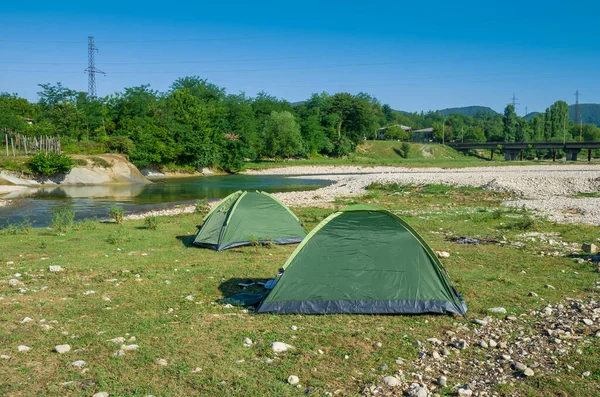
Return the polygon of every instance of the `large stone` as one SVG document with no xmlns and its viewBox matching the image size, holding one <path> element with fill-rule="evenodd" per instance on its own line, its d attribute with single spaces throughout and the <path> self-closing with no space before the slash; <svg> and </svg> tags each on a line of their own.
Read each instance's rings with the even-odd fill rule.
<svg viewBox="0 0 600 397">
<path fill-rule="evenodd" d="M 490 308 L 489 307 L 488 312 L 498 314 L 506 314 L 507 312 L 507 310 L 503 307 L 493 307 L 495 308 Z"/>
<path fill-rule="evenodd" d="M 66 344 L 62 345 L 56 345 L 54 349 L 57 353 L 62 354 L 69 352 L 71 349 L 70 345 Z"/>
<path fill-rule="evenodd" d="M 598 247 L 594 244 L 593 243 L 591 244 L 584 243 L 582 246 L 582 251 L 587 253 L 594 254 L 598 253 Z"/>
<path fill-rule="evenodd" d="M 273 342 L 271 345 L 272 351 L 276 353 L 284 352 L 290 349 L 291 349 L 295 348 L 291 345 L 281 342 Z"/>
<path fill-rule="evenodd" d="M 385 384 L 391 387 L 397 387 L 401 386 L 401 382 L 395 377 L 391 376 L 387 376 L 383 378 L 384 385 Z"/>
<path fill-rule="evenodd" d="M 534 376 L 534 371 L 530 368 L 526 368 L 523 372 L 524 375 L 528 377 Z"/>
<path fill-rule="evenodd" d="M 299 379 L 298 376 L 294 375 L 290 375 L 287 380 L 289 384 L 294 385 L 298 384 L 299 383 Z"/>
<path fill-rule="evenodd" d="M 420 385 L 416 383 L 413 383 L 410 388 L 407 392 L 406 395 L 409 397 L 428 397 L 429 393 L 428 388 L 424 385 Z"/>
<path fill-rule="evenodd" d="M 440 376 L 437 380 L 437 384 L 441 387 L 446 387 L 447 385 L 447 377 L 445 376 Z"/>
<path fill-rule="evenodd" d="M 109 394 L 106 392 L 100 392 L 95 394 L 91 397 L 109 397 Z"/>
<path fill-rule="evenodd" d="M 461 397 L 468 397 L 472 396 L 473 392 L 473 391 L 467 388 L 459 388 L 458 391 L 458 396 Z"/>
</svg>

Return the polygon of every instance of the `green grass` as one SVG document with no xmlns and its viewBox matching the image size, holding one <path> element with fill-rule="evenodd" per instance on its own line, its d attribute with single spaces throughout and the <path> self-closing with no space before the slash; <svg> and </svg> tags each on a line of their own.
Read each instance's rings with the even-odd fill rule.
<svg viewBox="0 0 600 397">
<path fill-rule="evenodd" d="M 365 141 L 359 145 L 356 151 L 345 158 L 330 158 L 323 156 L 312 156 L 307 159 L 290 160 L 286 161 L 266 160 L 259 160 L 246 163 L 245 169 L 261 169 L 278 167 L 324 165 L 352 165 L 373 166 L 377 165 L 386 166 L 456 168 L 482 166 L 545 164 L 552 164 L 552 161 L 516 161 L 506 162 L 502 155 L 496 154 L 493 161 L 489 161 L 489 150 L 477 155 L 466 155 L 449 147 L 438 144 L 418 144 L 412 143 L 408 158 L 402 158 L 402 142 L 386 141 Z M 564 161 L 558 161 L 554 164 L 569 164 Z"/>
<path fill-rule="evenodd" d="M 147 230 L 142 219 L 121 224 L 90 222 L 75 225 L 65 236 L 46 229 L 32 229 L 29 233 L 1 235 L 0 280 L 6 280 L 19 272 L 27 290 L 23 293 L 0 282 L 0 352 L 13 357 L 0 363 L 0 395 L 89 396 L 104 390 L 112 396 L 268 395 L 299 396 L 309 386 L 317 397 L 341 389 L 340 395 L 359 395 L 363 385 L 379 381 L 384 374 L 370 369 L 389 364 L 390 374 L 399 368 L 410 374 L 412 361 L 419 353 L 414 341 L 442 335 L 445 330 L 452 329 L 457 319 L 448 316 L 254 315 L 238 308 L 226 309 L 215 301 L 240 291 L 236 280 L 272 278 L 296 246 L 242 247 L 220 252 L 186 246 L 202 219 L 201 213 L 161 218 L 159 230 Z M 529 219 L 527 212 L 498 206 L 507 195 L 486 191 L 415 186 L 372 189 L 363 197 L 337 200 L 336 206 L 359 202 L 382 206 L 401 214 L 434 249 L 452 253 L 443 263 L 469 306 L 469 318 L 483 317 L 489 307 L 503 306 L 516 315 L 562 300 L 566 294 L 573 298 L 585 298 L 598 275 L 589 264 L 579 264 L 566 257 L 541 257 L 538 251 L 552 249 L 543 242 L 525 242 L 521 248 L 496 245 L 467 246 L 448 242 L 447 235 L 517 240 L 523 231 L 507 225 Z M 577 370 L 570 374 L 559 368 L 558 372 L 500 387 L 502 393 L 528 396 L 569 395 L 593 395 L 596 390 L 600 345 L 596 337 L 585 350 L 585 354 L 571 363 Z M 535 221 L 535 231 L 560 233 L 565 242 L 577 242 L 600 237 L 599 228 L 577 225 L 555 225 L 541 219 Z M 294 209 L 309 230 L 334 210 L 310 207 Z M 107 339 L 135 336 L 139 349 L 118 358 L 112 356 L 120 347 Z M 296 350 L 274 357 L 268 347 L 275 340 L 295 345 Z M 448 385 L 469 382 L 468 375 L 450 373 Z M 54 345 L 69 343 L 73 351 L 62 356 L 52 352 Z M 292 374 L 299 376 L 303 388 L 297 389 L 284 382 Z M 86 374 L 69 366 L 74 360 L 86 360 Z M 48 265 L 59 265 L 66 269 L 63 273 L 47 273 Z M 56 321 L 48 332 L 41 329 L 39 320 Z M 589 379 L 577 377 L 586 368 L 595 371 Z M 33 348 L 29 353 L 17 353 L 20 343 Z M 461 352 L 461 357 L 478 357 L 474 349 Z M 242 342 L 248 336 L 256 345 L 245 349 Z M 166 368 L 155 364 L 160 357 L 170 363 Z M 79 386 L 59 386 L 67 381 L 80 381 Z M 396 357 L 406 358 L 407 364 L 395 365 Z M 23 317 L 31 317 L 35 322 L 20 324 Z M 555 290 L 542 288 L 546 283 L 559 287 Z M 540 297 L 527 297 L 528 291 L 536 291 Z M 202 372 L 189 372 L 199 366 Z"/>
<path fill-rule="evenodd" d="M 571 197 L 578 198 L 599 198 L 600 196 L 600 192 L 592 192 L 588 193 L 579 193 L 571 196 Z"/>
</svg>

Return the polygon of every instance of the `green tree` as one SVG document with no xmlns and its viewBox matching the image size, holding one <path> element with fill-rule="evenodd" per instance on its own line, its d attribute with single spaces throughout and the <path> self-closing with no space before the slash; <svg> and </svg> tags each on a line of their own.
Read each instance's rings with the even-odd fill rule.
<svg viewBox="0 0 600 397">
<path fill-rule="evenodd" d="M 266 121 L 264 130 L 266 153 L 272 157 L 289 157 L 305 155 L 300 128 L 292 114 L 288 111 L 277 112 L 273 111 Z"/>
<path fill-rule="evenodd" d="M 507 105 L 504 112 L 503 123 L 503 133 L 505 142 L 515 142 L 516 138 L 517 129 L 518 123 L 517 116 L 513 105 Z"/>
</svg>

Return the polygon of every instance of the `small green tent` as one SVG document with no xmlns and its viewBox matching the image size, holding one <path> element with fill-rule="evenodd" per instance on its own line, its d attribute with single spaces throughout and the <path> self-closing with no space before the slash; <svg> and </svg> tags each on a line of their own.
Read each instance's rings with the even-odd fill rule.
<svg viewBox="0 0 600 397">
<path fill-rule="evenodd" d="M 223 199 L 204 219 L 203 224 L 195 237 L 194 245 L 211 248 L 219 251 L 237 246 L 248 245 L 254 242 L 262 243 L 269 241 L 278 244 L 300 243 L 307 234 L 300 224 L 298 218 L 285 205 L 269 194 L 264 192 L 246 192 L 238 191 Z"/>
<path fill-rule="evenodd" d="M 283 273 L 275 286 L 258 308 L 258 313 L 271 313 L 286 314 L 291 313 L 314 314 L 353 313 L 375 314 L 422 313 L 454 313 L 465 316 L 467 308 L 461 296 L 452 285 L 441 263 L 421 236 L 399 217 L 384 209 L 361 205 L 355 205 L 334 213 L 318 225 L 296 249 L 283 266 Z"/>
</svg>

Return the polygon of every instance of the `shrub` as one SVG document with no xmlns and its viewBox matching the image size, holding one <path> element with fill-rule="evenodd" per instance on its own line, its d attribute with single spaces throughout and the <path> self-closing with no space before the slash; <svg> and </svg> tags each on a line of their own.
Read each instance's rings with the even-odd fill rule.
<svg viewBox="0 0 600 397">
<path fill-rule="evenodd" d="M 51 228 L 62 234 L 66 233 L 71 230 L 74 224 L 74 212 L 72 208 L 68 207 L 63 207 L 61 208 L 54 208 L 52 211 Z"/>
<path fill-rule="evenodd" d="M 195 204 L 195 212 L 196 214 L 205 215 L 210 211 L 210 205 L 209 205 L 207 200 L 205 199 L 200 199 L 202 200 L 197 200 Z"/>
<path fill-rule="evenodd" d="M 31 230 L 31 223 L 27 218 L 20 223 L 8 223 L 4 229 L 0 229 L 0 235 L 26 235 L 30 234 Z"/>
<path fill-rule="evenodd" d="M 106 160 L 102 158 L 98 157 L 92 157 L 92 161 L 94 166 L 96 167 L 111 168 L 112 166 L 112 164 Z"/>
<path fill-rule="evenodd" d="M 406 159 L 408 158 L 411 150 L 411 145 L 407 142 L 403 142 L 400 147 L 400 156 Z"/>
<path fill-rule="evenodd" d="M 111 232 L 106 241 L 111 244 L 120 244 L 131 241 L 131 236 L 122 226 L 118 228 L 120 229 L 114 230 L 116 231 Z"/>
<path fill-rule="evenodd" d="M 29 163 L 29 167 L 34 173 L 42 175 L 51 176 L 61 173 L 69 173 L 75 164 L 75 161 L 70 157 L 64 154 L 59 154 L 51 152 L 49 153 L 39 153 L 32 158 Z"/>
<path fill-rule="evenodd" d="M 81 166 L 87 166 L 88 164 L 87 160 L 78 158 L 74 160 L 76 165 Z"/>
<path fill-rule="evenodd" d="M 158 227 L 158 218 L 155 216 L 147 216 L 144 221 L 145 227 L 148 229 L 152 230 L 156 230 Z"/>
<path fill-rule="evenodd" d="M 125 215 L 125 211 L 122 207 L 114 206 L 109 209 L 109 216 L 118 224 L 122 224 L 124 220 Z"/>
</svg>

